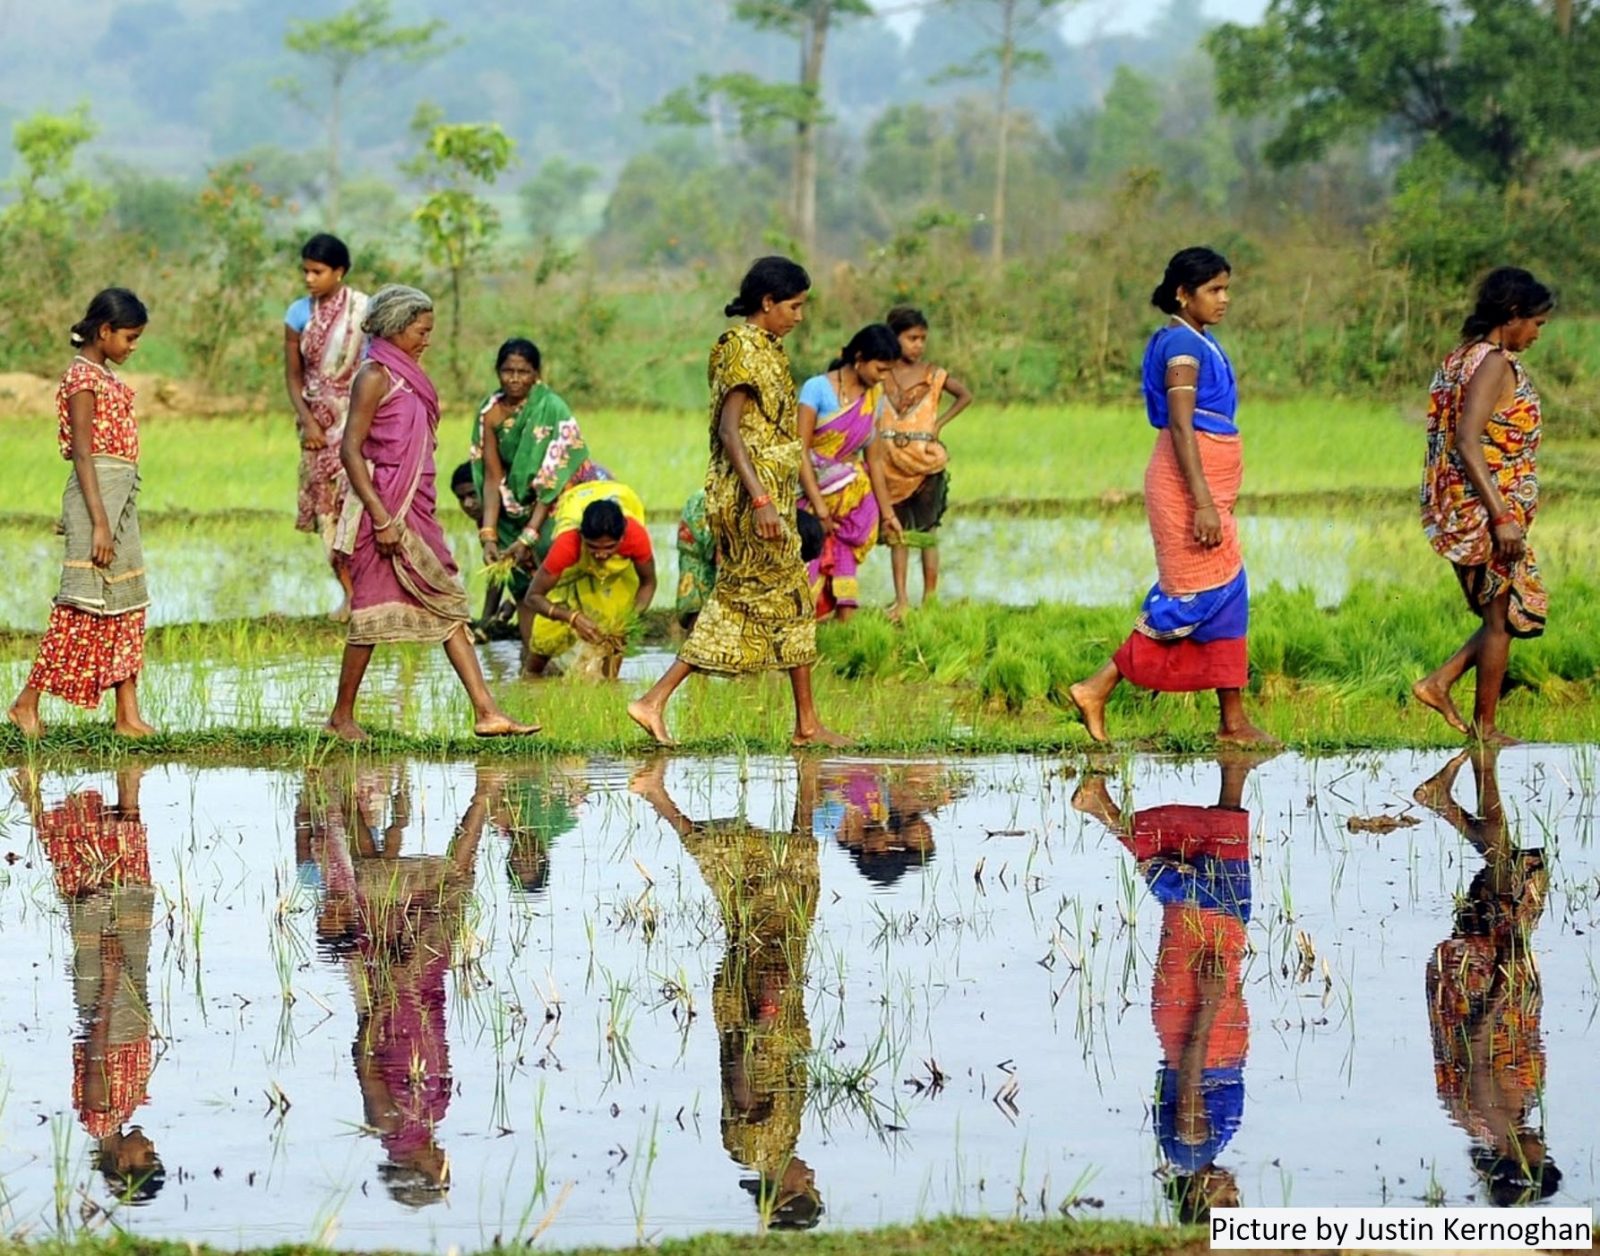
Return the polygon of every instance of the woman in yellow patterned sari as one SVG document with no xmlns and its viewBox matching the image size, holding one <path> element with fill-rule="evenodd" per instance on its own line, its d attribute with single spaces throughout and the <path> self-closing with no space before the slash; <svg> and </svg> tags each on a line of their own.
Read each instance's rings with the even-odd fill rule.
<svg viewBox="0 0 1600 1256">
<path fill-rule="evenodd" d="M 746 320 L 720 337 L 712 351 L 707 372 L 711 395 L 711 456 L 705 484 L 707 517 L 720 555 L 716 584 L 678 658 L 649 692 L 628 706 L 628 715 L 662 745 L 672 744 L 663 715 L 672 694 L 695 670 L 740 676 L 774 668 L 789 672 L 795 705 L 794 745 L 845 743 L 823 726 L 816 712 L 810 674 L 816 658 L 814 608 L 794 517 L 802 446 L 797 427 L 798 400 L 782 339 L 800 323 L 811 280 L 802 267 L 786 258 L 766 257 L 753 264 L 725 313 Z"/>
</svg>

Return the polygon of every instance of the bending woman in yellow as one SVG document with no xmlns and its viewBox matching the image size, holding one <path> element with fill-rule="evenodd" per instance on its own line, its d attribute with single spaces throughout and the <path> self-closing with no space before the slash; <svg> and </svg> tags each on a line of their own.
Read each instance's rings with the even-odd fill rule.
<svg viewBox="0 0 1600 1256">
<path fill-rule="evenodd" d="M 804 268 L 784 257 L 758 259 L 744 278 L 738 297 L 725 308 L 726 315 L 747 320 L 721 336 L 711 353 L 708 374 L 711 396 L 711 458 L 706 479 L 706 514 L 720 554 L 716 584 L 677 659 L 649 692 L 628 706 L 628 715 L 662 745 L 673 745 L 663 718 L 672 693 L 696 670 L 738 676 L 776 668 L 789 672 L 795 705 L 794 745 L 844 745 L 846 741 L 822 726 L 814 704 L 810 675 L 816 656 L 814 612 L 794 509 L 803 447 L 797 430 L 797 394 L 781 339 L 800 323 L 810 282 Z"/>
<path fill-rule="evenodd" d="M 602 673 L 607 680 L 617 678 L 629 623 L 649 607 L 657 586 L 653 549 L 644 521 L 643 503 L 629 487 L 612 482 L 596 482 L 575 486 L 563 495 L 556 510 L 556 535 L 519 608 L 519 623 L 524 644 L 524 674 L 542 676 L 550 661 L 579 640 L 602 650 Z"/>
</svg>

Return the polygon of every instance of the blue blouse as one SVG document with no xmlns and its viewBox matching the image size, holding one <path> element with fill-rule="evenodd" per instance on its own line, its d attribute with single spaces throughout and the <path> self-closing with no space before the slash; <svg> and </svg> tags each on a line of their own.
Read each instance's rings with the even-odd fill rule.
<svg viewBox="0 0 1600 1256">
<path fill-rule="evenodd" d="M 1227 355 L 1211 336 L 1197 331 L 1185 321 L 1178 320 L 1156 332 L 1148 343 L 1143 362 L 1143 388 L 1149 421 L 1156 430 L 1165 429 L 1169 423 L 1166 377 L 1169 367 L 1175 364 L 1189 364 L 1197 367 L 1195 426 L 1197 431 L 1224 436 L 1237 436 L 1236 414 L 1238 401 L 1235 375 Z"/>
<path fill-rule="evenodd" d="M 286 312 L 284 322 L 289 329 L 297 334 L 303 332 L 310 322 L 313 312 L 313 304 L 310 296 L 303 296 L 291 304 Z"/>
</svg>

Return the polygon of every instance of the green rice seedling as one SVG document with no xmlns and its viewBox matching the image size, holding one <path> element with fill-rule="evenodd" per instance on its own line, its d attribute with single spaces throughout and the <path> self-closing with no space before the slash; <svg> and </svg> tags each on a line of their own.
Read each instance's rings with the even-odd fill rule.
<svg viewBox="0 0 1600 1256">
<path fill-rule="evenodd" d="M 606 1010 L 600 1027 L 606 1070 L 606 1085 L 614 1084 L 632 1073 L 633 1061 L 631 1042 L 633 988 L 619 981 L 608 969 L 601 969 L 606 989 L 602 1000 Z"/>
</svg>

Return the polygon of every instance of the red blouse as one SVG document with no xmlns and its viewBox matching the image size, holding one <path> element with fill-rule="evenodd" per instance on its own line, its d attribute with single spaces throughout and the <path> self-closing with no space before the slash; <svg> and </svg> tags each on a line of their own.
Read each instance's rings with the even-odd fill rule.
<svg viewBox="0 0 1600 1256">
<path fill-rule="evenodd" d="M 111 371 L 81 358 L 76 358 L 64 375 L 57 389 L 57 405 L 59 424 L 58 440 L 62 458 L 70 461 L 73 455 L 71 423 L 68 404 L 71 397 L 85 391 L 93 393 L 94 403 L 92 453 L 137 461 L 139 454 L 139 437 L 134 411 L 134 390 Z"/>
</svg>

